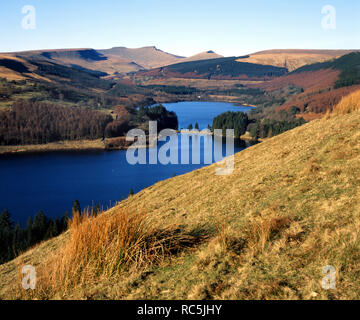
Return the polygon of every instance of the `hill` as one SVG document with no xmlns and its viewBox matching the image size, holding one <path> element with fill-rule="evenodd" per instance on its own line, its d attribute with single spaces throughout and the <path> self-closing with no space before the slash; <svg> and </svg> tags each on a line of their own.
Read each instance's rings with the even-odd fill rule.
<svg viewBox="0 0 360 320">
<path fill-rule="evenodd" d="M 108 57 L 119 57 L 135 63 L 139 65 L 144 69 L 150 69 L 175 63 L 180 61 L 183 57 L 178 56 L 170 54 L 158 49 L 154 46 L 149 46 L 151 47 L 147 47 L 132 49 L 124 47 L 116 47 L 111 49 L 103 50 L 98 50 L 99 52 Z"/>
<path fill-rule="evenodd" d="M 147 71 L 141 71 L 137 73 L 137 76 L 142 77 L 165 78 L 173 78 L 210 79 L 219 79 L 263 80 L 268 80 L 287 74 L 287 69 L 278 67 L 255 64 L 244 62 L 240 62 L 239 57 L 230 57 L 226 58 L 220 58 L 195 61 L 183 62 Z"/>
<path fill-rule="evenodd" d="M 146 89 L 137 87 L 129 81 L 115 81 L 108 78 L 106 73 L 96 70 L 92 70 L 76 65 L 69 66 L 44 57 L 23 56 L 23 57 L 14 57 L 4 54 L 0 54 L 0 107 L 9 107 L 13 105 L 15 101 L 22 100 L 20 101 L 29 100 L 35 102 L 55 103 L 64 106 L 87 107 L 104 111 L 108 113 L 117 106 L 122 106 L 135 108 L 135 106 L 148 105 L 153 103 L 151 91 Z M 98 59 L 91 56 L 86 59 Z"/>
<path fill-rule="evenodd" d="M 192 56 L 187 58 L 182 59 L 181 62 L 187 62 L 203 60 L 207 60 L 219 58 L 225 58 L 211 50 L 209 51 L 203 52 Z"/>
<path fill-rule="evenodd" d="M 277 107 L 277 111 L 285 110 L 289 111 L 290 109 L 295 107 L 299 109 L 300 115 L 310 120 L 314 117 L 318 117 L 335 107 L 343 97 L 360 88 L 360 52 L 353 52 L 339 58 L 320 63 L 313 64 L 304 66 L 282 77 L 274 79 L 265 83 L 248 85 L 253 88 L 259 88 L 266 91 L 269 95 L 287 88 L 292 87 L 300 88 L 301 92 L 293 97 L 289 97 L 286 102 Z"/>
<path fill-rule="evenodd" d="M 119 73 L 126 73 L 140 70 L 144 68 L 132 61 L 115 55 L 107 56 L 93 49 L 59 49 L 55 50 L 41 50 L 21 52 L 11 53 L 7 54 L 8 56 L 17 57 L 28 59 L 45 60 L 70 67 L 84 68 L 90 70 L 98 71 L 110 74 Z"/>
<path fill-rule="evenodd" d="M 268 51 L 263 51 L 252 54 L 247 58 L 240 61 L 259 64 L 270 65 L 287 68 L 289 71 L 293 71 L 305 65 L 331 60 L 342 56 L 349 53 L 353 52 L 353 50 L 266 50 Z"/>
<path fill-rule="evenodd" d="M 44 50 L 27 51 L 23 52 L 5 53 L 6 57 L 13 59 L 19 58 L 28 59 L 44 60 L 71 67 L 83 68 L 89 70 L 104 72 L 110 75 L 121 73 L 122 74 L 133 72 L 146 69 L 151 69 L 178 63 L 185 62 L 223 57 L 210 50 L 187 58 L 170 54 L 158 49 L 153 46 L 140 48 L 132 49 L 124 47 L 116 47 L 109 49 L 102 49 L 98 50 L 86 48 L 78 49 L 66 49 Z"/>
<path fill-rule="evenodd" d="M 148 299 L 360 299 L 358 276 L 360 236 L 360 98 L 358 93 L 344 99 L 334 113 L 323 119 L 312 122 L 247 149 L 235 156 L 235 172 L 229 176 L 215 176 L 215 165 L 159 183 L 122 202 L 114 208 L 96 217 L 76 216 L 70 225 L 70 231 L 59 237 L 44 243 L 9 263 L 0 266 L 0 298 L 23 298 Z M 20 270 L 24 264 L 36 266 L 39 279 L 37 290 L 25 293 L 21 288 Z M 322 289 L 323 268 L 329 264 L 336 269 L 336 290 Z"/>
<path fill-rule="evenodd" d="M 360 83 L 360 52 L 354 52 L 343 56 L 339 58 L 324 62 L 304 66 L 294 71 L 297 74 L 307 72 L 315 72 L 319 70 L 331 69 L 336 70 L 340 72 L 338 81 L 334 85 L 335 89 L 343 87 L 355 85 Z"/>
</svg>

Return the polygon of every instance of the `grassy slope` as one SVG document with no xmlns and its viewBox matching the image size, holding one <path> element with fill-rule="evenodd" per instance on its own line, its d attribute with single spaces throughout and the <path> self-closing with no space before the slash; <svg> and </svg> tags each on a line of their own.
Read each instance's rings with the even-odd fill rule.
<svg viewBox="0 0 360 320">
<path fill-rule="evenodd" d="M 215 165 L 178 177 L 158 183 L 123 202 L 107 214 L 116 216 L 123 207 L 131 211 L 148 212 L 156 225 L 163 226 L 176 224 L 186 232 L 197 232 L 207 235 L 207 240 L 190 249 L 185 249 L 176 255 L 166 257 L 162 263 L 112 276 L 96 277 L 65 293 L 57 286 L 56 292 L 48 297 L 62 298 L 179 299 L 227 298 L 232 299 L 358 299 L 360 295 L 359 265 L 360 261 L 360 111 L 357 106 L 357 111 L 344 115 L 340 114 L 317 120 L 252 147 L 236 155 L 234 175 L 223 177 L 215 175 Z M 11 289 L 18 278 L 17 271 L 23 263 L 43 266 L 47 258 L 66 243 L 67 234 L 42 245 L 14 261 L 0 267 L 0 298 L 14 297 Z M 337 271 L 337 290 L 327 292 L 321 288 L 322 268 L 327 265 L 334 265 Z"/>
<path fill-rule="evenodd" d="M 270 50 L 268 51 L 264 51 L 251 54 L 249 58 L 241 61 L 246 62 L 255 63 L 283 67 L 286 65 L 289 71 L 293 71 L 305 65 L 330 60 L 352 52 L 351 50 Z"/>
</svg>

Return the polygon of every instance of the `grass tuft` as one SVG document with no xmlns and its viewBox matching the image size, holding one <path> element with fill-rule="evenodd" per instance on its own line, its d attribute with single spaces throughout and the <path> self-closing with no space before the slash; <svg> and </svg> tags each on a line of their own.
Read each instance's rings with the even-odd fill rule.
<svg viewBox="0 0 360 320">
<path fill-rule="evenodd" d="M 145 213 L 134 213 L 118 208 L 115 213 L 96 215 L 92 212 L 88 211 L 82 214 L 75 213 L 69 224 L 70 237 L 65 246 L 47 262 L 41 273 L 41 277 L 35 297 L 32 292 L 31 298 L 46 298 L 53 297 L 55 293 L 62 294 L 61 298 L 74 289 L 91 285 L 103 279 L 113 278 L 125 271 L 137 272 L 156 264 L 161 263 L 166 256 L 176 254 L 188 247 L 192 246 L 200 239 L 196 237 L 186 233 L 176 226 L 161 228 L 152 222 Z M 29 295 L 23 291 L 21 295 Z"/>
</svg>

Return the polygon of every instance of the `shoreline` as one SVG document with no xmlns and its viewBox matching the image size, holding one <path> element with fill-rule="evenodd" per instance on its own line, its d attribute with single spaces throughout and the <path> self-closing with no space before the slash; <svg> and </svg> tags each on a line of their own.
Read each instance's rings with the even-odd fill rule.
<svg viewBox="0 0 360 320">
<path fill-rule="evenodd" d="M 248 104 L 240 101 L 236 99 L 231 99 L 234 97 L 230 96 L 221 96 L 221 98 L 216 97 L 212 96 L 205 96 L 200 98 L 194 97 L 191 99 L 172 98 L 168 99 L 158 99 L 154 105 L 161 104 L 177 103 L 186 102 L 211 102 L 228 103 L 232 104 L 237 107 L 245 107 L 253 109 L 257 109 L 257 106 Z"/>
<path fill-rule="evenodd" d="M 127 142 L 124 136 L 122 137 L 91 140 L 58 141 L 45 144 L 29 145 L 0 146 L 0 156 L 27 154 L 37 154 L 55 152 L 89 152 L 112 151 L 116 151 L 127 150 L 133 144 Z M 241 107 L 256 108 L 256 106 L 241 103 L 233 101 L 225 101 L 228 99 L 214 99 L 208 96 L 208 100 L 205 101 L 201 99 L 195 100 L 195 102 L 218 102 L 231 103 L 236 106 Z M 156 102 L 161 104 L 170 103 L 179 103 L 193 100 L 173 99 L 168 102 Z M 182 133 L 189 134 L 200 134 L 205 135 L 206 133 L 191 131 Z M 253 140 L 246 137 L 240 137 L 240 139 L 247 141 Z M 206 135 L 213 135 L 213 133 L 211 132 Z M 181 133 L 181 130 L 177 130 L 178 133 Z"/>
<path fill-rule="evenodd" d="M 107 151 L 126 150 L 127 146 L 123 145 L 115 146 L 109 146 L 108 143 L 113 143 L 113 139 L 108 139 L 104 141 L 101 139 L 97 139 L 95 140 L 87 140 L 65 141 L 54 142 L 45 144 L 33 145 L 9 146 L 0 146 L 0 156 L 27 154 L 37 154 L 55 152 L 96 152 Z M 125 140 L 125 137 L 114 138 L 120 141 Z"/>
<path fill-rule="evenodd" d="M 67 141 L 62 141 L 36 145 L 30 145 L 0 146 L 0 156 L 20 154 L 42 153 L 51 152 L 63 152 L 70 151 L 68 152 L 85 151 L 105 151 L 105 143 L 100 139 L 96 140 L 89 140 Z"/>
<path fill-rule="evenodd" d="M 36 154 L 42 154 L 54 152 L 64 153 L 67 152 L 107 152 L 127 150 L 130 148 L 133 142 L 126 144 L 125 137 L 120 137 L 118 138 L 109 139 L 104 143 L 103 139 L 91 140 L 63 141 L 50 143 L 46 144 L 34 145 L 10 146 L 0 146 L 0 157 L 5 156 L 13 155 Z M 201 135 L 203 136 L 208 135 L 213 136 L 213 132 L 206 133 L 199 131 L 200 132 L 192 131 L 185 131 L 177 130 L 177 134 Z M 251 137 L 245 135 L 238 138 L 241 140 L 249 142 L 254 141 Z M 110 145 L 113 143 L 117 144 L 120 140 L 120 145 Z M 148 142 L 145 148 L 149 147 Z M 258 142 L 262 142 L 261 138 Z"/>
</svg>

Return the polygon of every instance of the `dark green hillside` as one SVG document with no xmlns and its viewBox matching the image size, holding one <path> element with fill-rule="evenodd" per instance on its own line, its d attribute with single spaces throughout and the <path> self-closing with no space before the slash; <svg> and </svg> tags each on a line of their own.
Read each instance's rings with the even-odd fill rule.
<svg viewBox="0 0 360 320">
<path fill-rule="evenodd" d="M 28 100 L 35 102 L 57 103 L 63 105 L 84 106 L 96 109 L 108 109 L 117 105 L 122 101 L 117 98 L 121 96 L 108 92 L 115 87 L 115 82 L 111 80 L 107 80 L 102 78 L 106 73 L 86 69 L 80 66 L 75 66 L 71 67 L 62 65 L 42 59 L 26 58 L 19 58 L 19 60 L 2 58 L 0 61 L 0 67 L 5 67 L 9 74 L 14 73 L 19 74 L 25 78 L 21 80 L 13 80 L 9 81 L 5 78 L 0 78 L 0 107 L 5 106 L 11 107 L 15 101 L 22 100 Z M 135 91 L 128 88 L 125 92 Z"/>
<path fill-rule="evenodd" d="M 28 68 L 22 63 L 18 61 L 10 59 L 0 59 L 0 67 L 4 67 L 16 72 L 22 73 L 26 73 L 29 72 Z"/>
<path fill-rule="evenodd" d="M 216 76 L 225 76 L 236 77 L 244 75 L 250 78 L 255 78 L 278 77 L 287 74 L 288 70 L 285 68 L 281 68 L 272 66 L 253 64 L 252 63 L 238 62 L 239 57 L 231 57 L 229 58 L 222 58 L 206 60 L 186 62 L 173 65 L 166 67 L 167 70 L 171 72 L 175 72 L 183 74 L 190 73 L 194 73 L 198 75 L 208 75 L 209 77 Z"/>
<path fill-rule="evenodd" d="M 147 85 L 149 86 L 145 86 L 142 88 L 151 89 L 164 92 L 169 94 L 182 95 L 189 95 L 194 94 L 199 91 L 198 90 L 198 89 L 194 87 L 178 86 L 155 85 L 154 85 Z"/>
<path fill-rule="evenodd" d="M 72 85 L 74 86 L 86 88 L 96 88 L 106 90 L 112 89 L 113 84 L 112 82 L 101 79 L 98 74 L 91 73 L 86 71 L 68 67 L 60 65 L 55 63 L 42 61 L 31 61 L 38 69 L 35 73 L 42 76 L 51 77 L 49 78 L 56 77 L 67 79 L 64 81 L 70 80 Z"/>
<path fill-rule="evenodd" d="M 108 59 L 108 58 L 100 53 L 93 49 L 85 49 L 81 50 L 75 50 L 53 51 L 46 51 L 41 53 L 41 57 L 42 56 L 48 59 L 57 59 L 61 58 L 70 59 L 83 59 L 89 61 L 104 61 Z"/>
<path fill-rule="evenodd" d="M 306 72 L 313 72 L 325 69 L 335 69 L 341 71 L 339 79 L 335 84 L 335 89 L 338 88 L 355 85 L 360 83 L 360 52 L 354 52 L 334 60 L 321 63 L 311 64 L 313 65 L 307 65 L 298 69 L 293 72 L 295 74 Z"/>
</svg>

